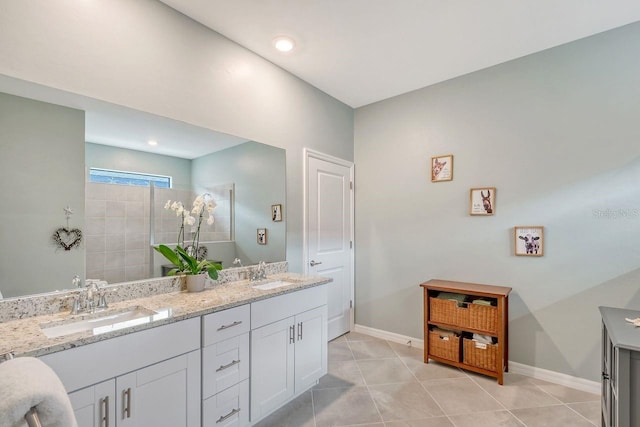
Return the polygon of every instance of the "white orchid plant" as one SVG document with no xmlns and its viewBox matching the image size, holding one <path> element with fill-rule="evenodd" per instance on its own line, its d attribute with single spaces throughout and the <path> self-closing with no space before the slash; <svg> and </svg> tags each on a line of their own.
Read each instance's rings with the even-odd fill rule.
<svg viewBox="0 0 640 427">
<path fill-rule="evenodd" d="M 168 275 L 183 274 L 199 274 L 206 271 L 213 280 L 217 279 L 217 271 L 223 269 L 219 263 L 212 263 L 206 259 L 198 260 L 198 253 L 200 233 L 201 226 L 206 216 L 206 223 L 211 226 L 214 222 L 214 218 L 213 214 L 216 206 L 213 196 L 209 193 L 205 193 L 196 197 L 192 205 L 192 210 L 186 209 L 181 201 L 174 201 L 168 200 L 163 208 L 174 211 L 177 216 L 181 217 L 180 228 L 178 236 L 178 244 L 175 251 L 165 245 L 161 245 L 153 248 L 167 258 L 176 268 L 169 271 Z M 185 226 L 190 226 L 193 234 L 193 241 L 189 246 L 185 247 Z"/>
</svg>

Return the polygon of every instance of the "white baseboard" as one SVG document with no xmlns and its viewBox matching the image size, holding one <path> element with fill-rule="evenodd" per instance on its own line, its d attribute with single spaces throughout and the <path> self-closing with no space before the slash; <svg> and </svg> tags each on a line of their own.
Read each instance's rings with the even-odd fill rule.
<svg viewBox="0 0 640 427">
<path fill-rule="evenodd" d="M 600 395 L 601 391 L 601 384 L 598 382 L 576 377 L 561 373 L 510 361 L 509 362 L 509 372 L 527 376 L 587 392 Z M 412 346 L 418 348 L 424 348 L 424 341 L 420 339 L 382 330 L 377 329 L 366 326 L 354 324 L 354 332 L 360 333 L 400 344 L 406 344 L 410 341 Z"/>
<path fill-rule="evenodd" d="M 424 349 L 424 341 L 421 339 L 377 329 L 361 325 L 355 324 L 354 327 L 354 332 L 360 333 L 378 338 L 397 343 L 406 345 L 410 340 L 412 348 L 413 347 Z"/>
<path fill-rule="evenodd" d="M 527 365 L 511 361 L 509 361 L 509 372 L 523 375 L 561 385 L 587 392 L 600 395 L 601 393 L 601 383 L 561 373 Z"/>
</svg>

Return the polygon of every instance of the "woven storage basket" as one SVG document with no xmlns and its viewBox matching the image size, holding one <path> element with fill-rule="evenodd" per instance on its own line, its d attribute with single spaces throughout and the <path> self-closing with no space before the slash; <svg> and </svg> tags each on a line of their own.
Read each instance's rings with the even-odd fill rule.
<svg viewBox="0 0 640 427">
<path fill-rule="evenodd" d="M 452 361 L 459 362 L 460 360 L 460 338 L 455 336 L 442 337 L 438 332 L 429 331 L 429 354 L 435 356 Z"/>
<path fill-rule="evenodd" d="M 474 329 L 491 332 L 495 334 L 497 332 L 498 314 L 497 307 L 470 303 L 468 306 L 468 324 L 463 326 Z"/>
<path fill-rule="evenodd" d="M 484 344 L 465 338 L 463 341 L 463 363 L 491 371 L 496 372 L 498 371 L 497 366 L 497 345 L 493 344 Z"/>
<path fill-rule="evenodd" d="M 459 326 L 466 326 L 469 322 L 469 310 L 465 307 L 458 307 L 458 302 L 454 300 L 449 300 L 431 297 L 430 296 L 429 315 L 429 319 L 433 322 Z"/>
</svg>

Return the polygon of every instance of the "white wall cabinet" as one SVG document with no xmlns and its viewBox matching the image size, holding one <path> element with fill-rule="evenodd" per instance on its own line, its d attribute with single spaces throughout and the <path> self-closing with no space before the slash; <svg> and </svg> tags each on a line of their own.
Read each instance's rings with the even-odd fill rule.
<svg viewBox="0 0 640 427">
<path fill-rule="evenodd" d="M 201 421 L 200 411 L 201 391 L 200 318 L 195 318 L 118 337 L 44 356 L 40 358 L 57 373 L 69 394 L 79 427 L 200 427 Z"/>
<path fill-rule="evenodd" d="M 293 294 L 289 294 L 252 304 L 251 359 L 251 422 L 255 423 L 316 383 L 327 371 L 327 320 L 326 287 L 317 287 Z M 273 321 L 275 317 L 291 314 L 292 311 L 298 313 Z"/>
<path fill-rule="evenodd" d="M 73 392 L 69 394 L 79 427 L 123 427 L 174 426 L 194 427 L 199 426 L 199 406 L 200 386 L 199 375 L 200 355 L 198 350 L 188 354 L 176 357 L 110 380 Z"/>
</svg>

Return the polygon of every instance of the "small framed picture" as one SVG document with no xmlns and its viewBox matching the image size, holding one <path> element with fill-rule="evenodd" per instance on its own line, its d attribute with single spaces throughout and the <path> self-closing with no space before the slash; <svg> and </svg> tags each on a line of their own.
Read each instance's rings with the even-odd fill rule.
<svg viewBox="0 0 640 427">
<path fill-rule="evenodd" d="M 495 207 L 496 187 L 483 187 L 481 188 L 470 188 L 470 215 L 477 215 L 482 216 L 493 215 L 495 211 Z"/>
<path fill-rule="evenodd" d="M 540 226 L 514 226 L 515 246 L 515 255 L 522 256 L 543 256 L 544 250 L 544 227 Z"/>
<path fill-rule="evenodd" d="M 257 231 L 257 243 L 261 245 L 266 245 L 267 243 L 267 229 L 265 228 L 258 228 Z"/>
<path fill-rule="evenodd" d="M 283 221 L 282 220 L 282 205 L 280 204 L 276 204 L 271 206 L 271 209 L 272 221 L 277 222 Z"/>
<path fill-rule="evenodd" d="M 453 155 L 445 155 L 441 156 L 431 157 L 431 182 L 451 181 L 453 178 Z"/>
</svg>

